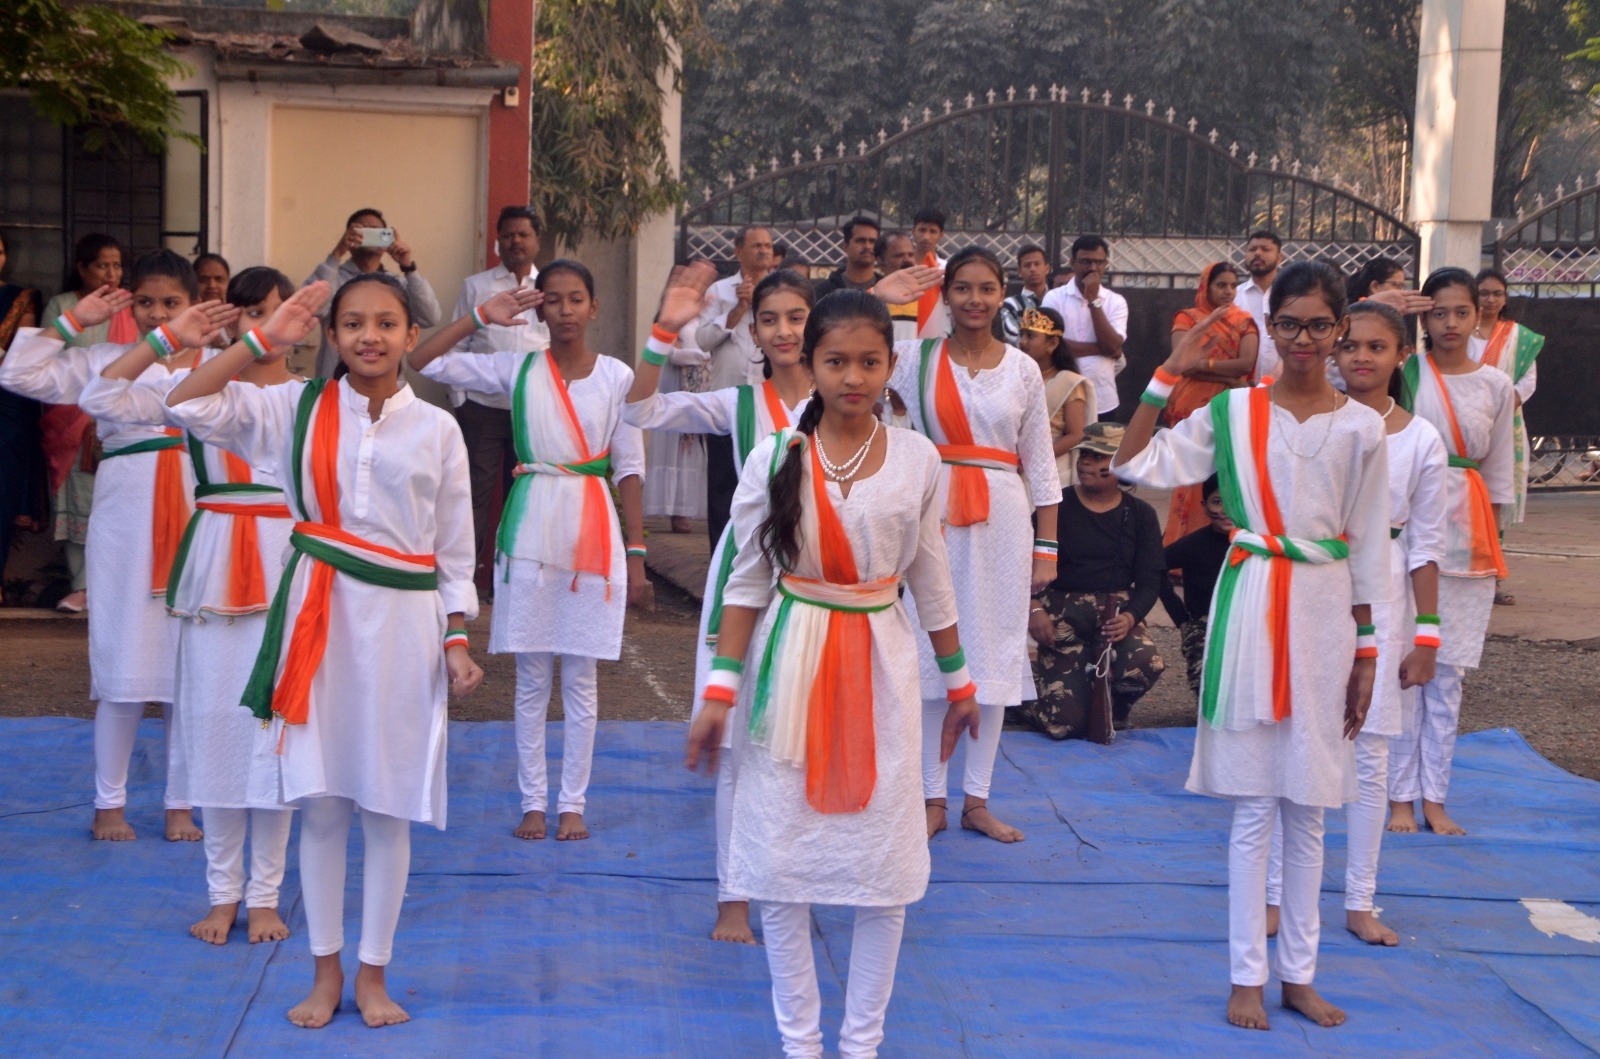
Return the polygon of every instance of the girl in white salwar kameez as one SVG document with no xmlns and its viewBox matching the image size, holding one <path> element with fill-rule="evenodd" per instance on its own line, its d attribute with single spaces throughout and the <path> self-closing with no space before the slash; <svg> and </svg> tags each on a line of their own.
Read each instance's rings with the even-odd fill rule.
<svg viewBox="0 0 1600 1059">
<path fill-rule="evenodd" d="M 518 463 L 497 536 L 495 575 L 499 588 L 491 617 L 490 652 L 516 654 L 515 718 L 522 817 L 512 833 L 522 839 L 545 839 L 548 790 L 545 753 L 546 718 L 557 656 L 561 661 L 564 725 L 557 840 L 588 839 L 584 816 L 598 712 L 597 661 L 620 659 L 626 605 L 642 600 L 646 582 L 642 500 L 644 448 L 641 432 L 623 421 L 620 413 L 633 373 L 621 360 L 589 351 L 584 333 L 599 311 L 591 273 L 575 260 L 559 259 L 541 269 L 534 289 L 504 292 L 437 332 L 411 354 L 410 364 L 425 377 L 455 388 L 509 395 Z M 442 354 L 487 322 L 511 327 L 517 315 L 536 308 L 549 329 L 551 346 L 544 353 L 513 350 L 484 354 Z M 616 482 L 628 535 L 626 554 L 616 508 L 606 487 L 607 476 Z"/>
<path fill-rule="evenodd" d="M 872 412 L 893 364 L 891 320 L 881 302 L 861 292 L 841 291 L 822 299 L 807 321 L 804 348 L 817 391 L 795 430 L 762 440 L 747 459 L 732 509 L 740 547 L 726 588 L 721 636 L 703 707 L 690 728 L 687 765 L 715 764 L 732 713 L 739 764 L 729 857 L 729 886 L 760 904 L 775 1012 L 787 1057 L 821 1057 L 820 1004 L 810 930 L 811 903 L 854 905 L 857 909 L 839 1054 L 848 1057 L 873 1057 L 881 1043 L 907 905 L 923 897 L 929 877 L 929 856 L 919 808 L 922 705 L 915 664 L 916 636 L 899 592 L 902 582 L 918 594 L 920 615 L 946 675 L 948 707 L 941 726 L 943 756 L 948 758 L 962 729 L 977 729 L 979 715 L 955 623 L 956 611 L 942 535 L 939 457 L 933 446 L 914 433 L 882 427 Z M 742 682 L 745 658 L 761 659 L 754 680 Z"/>
<path fill-rule="evenodd" d="M 791 270 L 776 270 L 761 280 L 752 292 L 750 324 L 767 376 L 762 384 L 729 387 L 705 393 L 656 392 L 657 376 L 663 369 L 659 361 L 671 344 L 666 335 L 689 321 L 669 321 L 658 315 L 660 329 L 642 354 L 623 414 L 625 421 L 646 431 L 731 436 L 735 472 L 740 474 L 752 448 L 775 431 L 793 426 L 809 400 L 811 376 L 801 359 L 801 340 L 814 299 L 813 283 Z M 727 844 L 731 829 L 735 766 L 731 742 L 725 740 L 719 760 L 715 796 L 718 890 L 718 915 L 711 934 L 713 940 L 754 943 L 747 899 L 727 889 Z M 724 589 L 738 551 L 731 519 L 712 552 L 703 598 L 697 642 L 693 717 L 698 715 L 720 631 Z M 668 313 L 674 285 L 693 285 L 714 279 L 714 273 L 683 271 L 670 282 L 662 313 Z"/>
<path fill-rule="evenodd" d="M 943 295 L 953 326 L 948 339 L 897 343 L 897 361 L 890 386 L 903 398 L 914 420 L 936 444 L 942 460 L 941 490 L 951 571 L 983 716 L 982 737 L 966 743 L 961 826 L 1006 843 L 1022 840 L 1023 832 L 998 820 L 986 807 L 1006 708 L 1035 697 L 1027 634 L 1030 594 L 1041 590 L 1056 576 L 1056 516 L 1062 495 L 1042 375 L 1036 362 L 1025 353 L 992 337 L 991 328 L 1005 295 L 1005 273 L 997 258 L 984 248 L 968 247 L 951 257 L 943 274 Z M 945 828 L 948 764 L 939 758 L 939 670 L 926 647 L 918 655 L 924 698 L 924 795 L 929 838 Z M 903 300 L 899 282 L 911 283 L 928 270 L 903 270 L 880 281 L 874 292 L 891 302 Z"/>
<path fill-rule="evenodd" d="M 210 913 L 188 929 L 195 938 L 218 945 L 226 943 L 241 903 L 247 905 L 249 942 L 285 940 L 290 934 L 277 909 L 292 815 L 278 799 L 275 775 L 251 764 L 272 761 L 259 744 L 271 738 L 240 702 L 263 637 L 269 601 L 279 582 L 292 525 L 279 483 L 234 455 L 189 436 L 185 448 L 196 478 L 196 508 L 179 548 L 166 595 L 168 613 L 180 619 L 168 782 L 173 795 L 203 809 Z M 153 347 L 141 342 L 87 385 L 79 402 L 91 416 L 160 427 L 172 424 L 164 398 L 188 373 L 188 369 L 146 378 L 156 359 Z M 241 335 L 263 323 L 295 289 L 278 270 L 260 267 L 243 270 L 227 284 L 228 303 L 239 310 Z M 247 367 L 239 376 L 240 384 L 271 386 L 291 380 L 282 359 Z M 251 860 L 247 884 L 244 854 L 247 830 L 251 836 Z"/>
<path fill-rule="evenodd" d="M 148 702 L 172 705 L 179 624 L 168 619 L 164 605 L 170 569 L 192 509 L 194 481 L 178 430 L 156 424 L 100 418 L 95 427 L 104 450 L 96 480 L 95 517 L 90 522 L 86 544 L 88 590 L 94 599 L 89 614 L 90 695 L 97 701 L 94 729 L 95 811 L 91 832 L 95 839 L 132 840 L 137 835 L 125 816 L 127 778 L 138 727 Z M 192 364 L 203 346 L 237 313 L 221 301 L 196 306 L 198 284 L 188 260 L 164 249 L 139 257 L 130 275 L 130 292 L 102 286 L 43 329 L 20 329 L 0 369 L 0 386 L 50 404 L 75 404 L 90 381 L 131 347 L 106 343 L 82 348 L 64 344 L 83 330 L 103 324 L 131 304 L 135 321 L 163 362 L 149 367 L 142 376 L 153 381 Z M 169 787 L 165 797 L 167 840 L 200 841 L 190 806 Z"/>
<path fill-rule="evenodd" d="M 1404 374 L 1408 410 L 1434 425 L 1446 445 L 1449 467 L 1446 478 L 1447 532 L 1440 564 L 1439 613 L 1442 631 L 1435 676 L 1422 686 L 1411 721 L 1391 745 L 1391 831 L 1416 832 L 1415 801 L 1421 797 L 1425 825 L 1436 834 L 1461 835 L 1466 831 L 1451 819 L 1445 809 L 1466 671 L 1478 667 L 1498 581 L 1508 575 L 1498 536 L 1500 508 L 1515 503 L 1515 390 L 1508 374 L 1472 360 L 1468 343 L 1478 317 L 1477 290 L 1472 274 L 1457 268 L 1435 270 L 1421 288 L 1434 306 L 1422 315 L 1427 352 L 1406 362 Z"/>
<path fill-rule="evenodd" d="M 1170 430 L 1152 439 L 1160 408 L 1181 374 L 1205 362 L 1204 332 L 1221 310 L 1182 336 L 1133 416 L 1115 463 L 1120 477 L 1159 489 L 1195 483 L 1217 472 L 1226 510 L 1234 525 L 1233 550 L 1213 597 L 1189 790 L 1234 801 L 1229 860 L 1231 994 L 1226 1014 L 1233 1025 L 1266 1030 L 1266 880 L 1274 820 L 1284 822 L 1285 866 L 1277 960 L 1283 1004 L 1325 1027 L 1343 1023 L 1345 1015 L 1313 989 L 1320 924 L 1318 911 L 1323 859 L 1323 811 L 1354 800 L 1356 791 L 1352 746 L 1370 705 L 1378 651 L 1370 604 L 1388 599 L 1390 590 L 1388 478 L 1383 420 L 1376 412 L 1341 395 L 1327 381 L 1324 365 L 1344 330 L 1345 284 L 1337 271 L 1321 263 L 1299 263 L 1283 269 L 1273 287 L 1269 323 L 1282 357 L 1281 376 L 1272 387 L 1229 390 Z"/>
<path fill-rule="evenodd" d="M 391 1025 L 410 1018 L 389 996 L 385 977 L 409 871 L 411 821 L 446 826 L 447 691 L 471 692 L 483 676 L 468 654 L 465 623 L 477 610 L 469 476 L 465 447 L 454 417 L 418 399 L 401 377 L 402 358 L 418 338 L 404 288 L 388 274 L 372 272 L 343 285 L 329 308 L 327 338 L 341 359 L 340 378 L 258 387 L 228 383 L 254 360 L 277 360 L 314 329 L 328 286 L 316 282 L 284 303 L 270 322 L 197 367 L 167 396 L 171 417 L 196 438 L 228 450 L 283 484 L 293 518 L 291 553 L 267 615 L 261 646 L 242 700 L 269 727 L 254 749 L 275 767 L 278 797 L 301 810 L 300 878 L 316 972 L 310 995 L 287 1013 L 292 1023 L 309 1029 L 327 1025 L 341 1004 L 344 893 L 349 828 L 358 810 L 364 838 L 362 925 L 354 999 L 367 1026 Z"/>
</svg>

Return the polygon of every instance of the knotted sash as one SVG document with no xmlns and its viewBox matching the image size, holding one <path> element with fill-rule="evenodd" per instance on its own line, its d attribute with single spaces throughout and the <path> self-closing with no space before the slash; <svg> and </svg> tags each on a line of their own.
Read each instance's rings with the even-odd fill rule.
<svg viewBox="0 0 1600 1059">
<path fill-rule="evenodd" d="M 861 584 L 851 542 L 829 497 L 814 445 L 794 436 L 775 448 L 773 470 L 794 444 L 808 448 L 801 486 L 800 550 L 793 570 L 781 573 L 777 590 L 782 597 L 763 653 L 748 722 L 751 742 L 766 748 L 774 760 L 806 769 L 806 801 L 821 814 L 860 812 L 870 801 L 876 778 L 872 675 L 872 633 L 869 615 L 893 606 L 898 600 L 898 576 Z"/>
<path fill-rule="evenodd" d="M 182 431 L 168 427 L 162 429 L 163 436 L 140 441 L 103 454 L 101 460 L 150 452 L 157 453 L 152 506 L 152 555 L 150 589 L 152 596 L 166 596 L 171 578 L 171 573 L 191 515 L 188 497 L 184 482 L 180 449 L 183 444 Z"/>
<path fill-rule="evenodd" d="M 1297 562 L 1320 565 L 1348 558 L 1349 548 L 1343 539 L 1306 540 L 1288 536 L 1270 478 L 1267 457 L 1272 410 L 1270 388 L 1261 387 L 1220 393 L 1210 404 L 1220 490 L 1226 512 L 1236 527 L 1229 538 L 1232 546 L 1214 594 L 1201 684 L 1201 714 L 1212 727 L 1239 730 L 1282 720 L 1292 714 L 1292 644 L 1290 624 L 1292 565 Z M 1263 656 L 1272 658 L 1271 704 L 1253 701 L 1242 703 L 1241 689 L 1248 687 Z"/>
<path fill-rule="evenodd" d="M 166 595 L 166 605 L 171 614 L 191 618 L 206 612 L 233 617 L 269 609 L 257 520 L 262 517 L 284 519 L 291 517 L 282 489 L 255 483 L 249 463 L 228 451 L 206 446 L 191 434 L 186 441 L 196 478 L 196 506 L 179 546 Z M 211 461 L 219 462 L 222 482 L 213 481 Z M 191 561 L 198 547 L 199 559 Z"/>
<path fill-rule="evenodd" d="M 987 521 L 990 513 L 990 491 L 985 470 L 1015 471 L 1020 463 L 1017 454 L 1003 449 L 977 445 L 948 356 L 948 340 L 927 339 L 922 342 L 919 377 L 924 429 L 935 444 L 943 463 L 948 466 L 946 522 L 953 526 L 968 526 Z"/>
</svg>

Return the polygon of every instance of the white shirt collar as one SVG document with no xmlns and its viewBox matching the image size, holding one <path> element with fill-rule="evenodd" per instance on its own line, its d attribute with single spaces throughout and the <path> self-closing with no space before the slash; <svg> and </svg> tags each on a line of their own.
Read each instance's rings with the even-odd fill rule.
<svg viewBox="0 0 1600 1059">
<path fill-rule="evenodd" d="M 353 412 L 364 417 L 369 416 L 370 400 L 354 390 L 347 375 L 340 379 L 338 384 L 347 407 Z M 384 418 L 410 404 L 416 400 L 415 392 L 402 377 L 399 390 L 385 401 L 379 419 Z"/>
</svg>

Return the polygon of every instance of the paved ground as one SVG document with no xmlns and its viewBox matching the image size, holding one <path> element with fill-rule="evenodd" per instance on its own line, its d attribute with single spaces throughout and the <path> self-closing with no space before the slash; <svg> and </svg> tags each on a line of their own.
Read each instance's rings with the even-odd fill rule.
<svg viewBox="0 0 1600 1059">
<path fill-rule="evenodd" d="M 1467 682 L 1462 725 L 1464 731 L 1515 726 L 1543 754 L 1569 770 L 1600 780 L 1600 595 L 1593 587 L 1600 583 L 1600 492 L 1534 494 L 1528 524 L 1513 530 L 1507 542 L 1517 606 L 1496 608 L 1483 666 Z M 704 531 L 675 536 L 662 521 L 651 523 L 650 561 L 656 609 L 630 613 L 621 660 L 599 667 L 602 719 L 651 720 L 687 719 L 692 691 L 695 626 L 709 552 Z M 0 716 L 58 715 L 91 717 L 86 658 L 86 621 L 45 612 L 3 607 L 0 611 Z M 510 719 L 515 678 L 511 658 L 477 653 L 488 674 L 485 686 L 471 698 L 452 702 L 451 715 L 459 720 Z M 1195 702 L 1176 666 L 1135 711 L 1135 723 L 1154 727 L 1192 725 Z M 1158 607 L 1151 620 L 1155 638 L 1168 658 L 1179 659 L 1175 633 Z M 475 645 L 487 645 L 488 609 L 470 625 Z M 1164 513 L 1165 495 L 1145 494 Z M 560 718 L 559 703 L 552 703 L 551 719 Z"/>
</svg>

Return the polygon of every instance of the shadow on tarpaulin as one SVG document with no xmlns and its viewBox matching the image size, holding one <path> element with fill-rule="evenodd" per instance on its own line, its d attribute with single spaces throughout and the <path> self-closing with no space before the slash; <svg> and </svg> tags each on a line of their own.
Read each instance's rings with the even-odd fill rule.
<svg viewBox="0 0 1600 1059">
<path fill-rule="evenodd" d="M 0 721 L 0 1054 L 24 1056 L 369 1056 L 777 1056 L 763 950 L 707 940 L 715 893 L 711 781 L 681 768 L 682 725 L 616 722 L 600 725 L 587 818 L 595 837 L 583 843 L 517 842 L 514 741 L 509 723 L 451 724 L 449 829 L 414 828 L 411 874 L 389 984 L 414 1021 L 371 1031 L 356 1016 L 351 992 L 360 907 L 359 838 L 354 839 L 347 906 L 345 1008 L 324 1031 L 297 1030 L 283 1017 L 312 979 L 293 851 L 281 902 L 295 937 L 279 944 L 207 946 L 186 933 L 206 909 L 202 846 L 161 842 L 161 725 L 144 721 L 133 764 L 129 817 L 145 837 L 131 844 L 89 842 L 92 723 L 39 717 Z M 1535 930 L 1522 898 L 1561 899 L 1582 915 L 1600 916 L 1600 786 L 1548 764 L 1511 730 L 1482 732 L 1460 740 L 1450 804 L 1470 836 L 1386 835 L 1378 902 L 1403 939 L 1397 950 L 1366 947 L 1342 929 L 1343 814 L 1330 814 L 1318 986 L 1351 1014 L 1345 1027 L 1325 1031 L 1269 1003 L 1272 1033 L 1240 1031 L 1225 1025 L 1227 804 L 1183 793 L 1193 729 L 1130 731 L 1109 748 L 1008 731 L 994 784 L 996 805 L 1029 839 L 1008 848 L 957 830 L 936 838 L 929 894 L 910 910 L 883 1056 L 1264 1055 L 1568 1056 L 1600 1049 L 1600 943 Z M 827 1041 L 836 1041 L 850 941 L 850 910 L 818 907 L 813 917 Z M 560 750 L 560 725 L 551 725 L 551 760 Z"/>
</svg>

